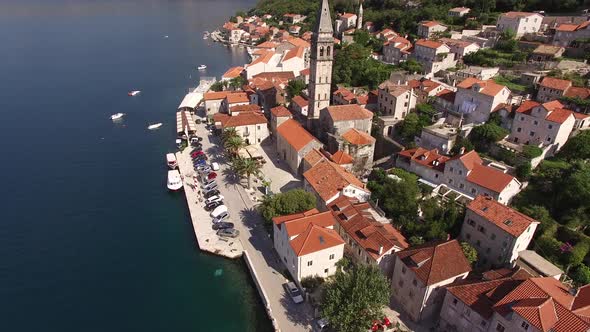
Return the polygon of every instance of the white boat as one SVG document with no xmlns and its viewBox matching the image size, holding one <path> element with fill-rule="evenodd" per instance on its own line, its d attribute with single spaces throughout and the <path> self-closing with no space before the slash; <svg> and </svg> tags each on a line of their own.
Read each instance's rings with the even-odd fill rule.
<svg viewBox="0 0 590 332">
<path fill-rule="evenodd" d="M 175 170 L 168 170 L 167 188 L 172 191 L 176 191 L 181 189 L 183 187 L 182 180 L 181 176 L 179 171 L 175 169 Z"/>
<path fill-rule="evenodd" d="M 152 124 L 147 127 L 150 130 L 154 130 L 160 128 L 162 125 L 162 123 L 154 123 L 156 124 Z"/>
<path fill-rule="evenodd" d="M 198 66 L 197 69 L 199 70 L 203 70 L 207 68 L 207 66 L 202 64 Z"/>
<path fill-rule="evenodd" d="M 110 116 L 111 120 L 117 120 L 122 118 L 125 114 L 126 113 L 118 113 L 114 114 Z"/>
<path fill-rule="evenodd" d="M 166 156 L 167 164 L 170 169 L 176 169 L 178 165 L 177 160 L 174 153 L 167 153 Z"/>
<path fill-rule="evenodd" d="M 133 90 L 129 92 L 128 91 L 128 96 L 135 96 L 137 95 L 142 91 L 138 90 Z"/>
</svg>

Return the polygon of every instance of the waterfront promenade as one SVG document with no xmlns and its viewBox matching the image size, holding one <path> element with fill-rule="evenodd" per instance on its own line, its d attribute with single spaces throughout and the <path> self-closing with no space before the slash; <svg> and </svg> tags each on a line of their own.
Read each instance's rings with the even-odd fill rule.
<svg viewBox="0 0 590 332">
<path fill-rule="evenodd" d="M 286 269 L 276 255 L 273 246 L 270 236 L 264 227 L 264 221 L 255 208 L 240 180 L 230 170 L 226 159 L 220 146 L 219 138 L 210 134 L 203 125 L 197 125 L 197 135 L 203 138 L 203 149 L 209 158 L 209 162 L 218 162 L 221 168 L 217 173 L 219 188 L 230 213 L 230 220 L 240 232 L 239 238 L 229 240 L 234 243 L 230 246 L 228 242 L 218 240 L 215 232 L 211 230 L 211 219 L 199 199 L 199 187 L 193 187 L 195 182 L 190 155 L 190 148 L 181 153 L 177 153 L 181 172 L 185 180 L 185 191 L 197 240 L 202 250 L 227 257 L 237 257 L 246 252 L 245 258 L 270 317 L 276 330 L 283 331 L 311 331 L 313 318 L 311 305 L 307 302 L 300 304 L 294 304 L 282 286 L 287 280 L 284 275 Z"/>
</svg>

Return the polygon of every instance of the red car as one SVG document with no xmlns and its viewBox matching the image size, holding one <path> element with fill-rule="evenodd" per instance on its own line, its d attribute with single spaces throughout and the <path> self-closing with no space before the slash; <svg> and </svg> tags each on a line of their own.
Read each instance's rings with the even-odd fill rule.
<svg viewBox="0 0 590 332">
<path fill-rule="evenodd" d="M 192 158 L 194 158 L 201 155 L 204 155 L 204 152 L 202 151 L 195 151 L 197 152 L 193 152 L 191 155 Z"/>
<path fill-rule="evenodd" d="M 218 175 L 214 172 L 210 172 L 207 177 L 208 180 L 211 180 L 216 178 L 217 176 Z"/>
</svg>

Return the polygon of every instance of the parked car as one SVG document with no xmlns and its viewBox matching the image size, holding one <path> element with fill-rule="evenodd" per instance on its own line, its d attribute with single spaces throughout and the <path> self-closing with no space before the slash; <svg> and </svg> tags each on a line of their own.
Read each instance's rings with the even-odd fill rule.
<svg viewBox="0 0 590 332">
<path fill-rule="evenodd" d="M 211 166 L 212 170 L 217 171 L 219 171 L 220 167 L 218 163 L 217 162 L 213 162 L 212 164 L 211 162 Z"/>
<path fill-rule="evenodd" d="M 204 155 L 204 153 L 201 149 L 200 151 L 195 151 L 191 153 L 191 157 L 195 158 L 196 157 L 200 155 Z"/>
<path fill-rule="evenodd" d="M 200 172 L 207 172 L 211 171 L 211 170 L 210 166 L 206 165 L 201 165 L 197 167 L 197 170 Z"/>
<path fill-rule="evenodd" d="M 218 223 L 213 223 L 212 227 L 214 231 L 215 230 L 226 229 L 234 228 L 234 224 L 230 222 L 216 222 Z"/>
<path fill-rule="evenodd" d="M 206 160 L 208 159 L 206 155 L 204 154 L 200 154 L 202 155 L 198 155 L 194 157 L 193 156 L 193 160 Z"/>
<path fill-rule="evenodd" d="M 303 302 L 303 298 L 301 293 L 299 289 L 297 287 L 294 282 L 288 282 L 284 284 L 283 285 L 283 286 L 291 298 L 292 298 L 293 302 L 297 304 Z"/>
<path fill-rule="evenodd" d="M 329 330 L 329 321 L 325 318 L 321 318 L 317 320 L 315 326 L 316 324 L 316 331 L 321 332 Z"/>
<path fill-rule="evenodd" d="M 215 196 L 214 196 L 207 198 L 206 203 L 216 202 L 220 202 L 224 200 L 224 196 L 222 195 L 217 195 Z"/>
<path fill-rule="evenodd" d="M 217 216 L 218 217 L 213 218 L 212 222 L 215 224 L 216 223 L 221 222 L 229 218 L 229 212 L 222 212 L 222 213 Z"/>
<path fill-rule="evenodd" d="M 202 151 L 202 147 L 200 145 L 199 147 L 195 147 L 191 150 L 191 154 L 197 152 Z"/>
<path fill-rule="evenodd" d="M 196 166 L 206 165 L 206 161 L 204 160 L 196 160 L 192 163 Z"/>
<path fill-rule="evenodd" d="M 212 189 L 216 189 L 218 188 L 218 184 L 215 182 L 213 182 L 209 184 L 208 185 L 203 187 L 204 192 L 205 191 L 208 191 Z"/>
<path fill-rule="evenodd" d="M 213 210 L 219 206 L 223 205 L 223 202 L 221 201 L 218 201 L 214 202 L 206 203 L 205 208 L 206 211 L 210 211 Z"/>
<path fill-rule="evenodd" d="M 217 173 L 213 172 L 209 172 L 207 175 L 207 179 L 210 180 L 216 179 L 217 175 Z"/>
<path fill-rule="evenodd" d="M 209 180 L 205 177 L 203 178 L 202 179 L 202 186 L 205 187 L 213 183 L 215 183 L 216 180 L 214 179 Z"/>
<path fill-rule="evenodd" d="M 221 229 L 217 231 L 217 235 L 221 237 L 225 237 L 236 238 L 238 235 L 239 237 L 239 231 L 233 228 L 229 228 L 231 229 Z"/>
<path fill-rule="evenodd" d="M 213 196 L 218 195 L 220 194 L 219 190 L 215 189 L 214 189 L 210 191 L 209 191 L 205 194 L 204 195 L 205 198 L 208 198 Z"/>
<path fill-rule="evenodd" d="M 227 207 L 224 205 L 220 205 L 211 212 L 210 215 L 212 218 L 216 218 L 222 214 L 223 212 L 227 213 L 228 211 Z"/>
</svg>

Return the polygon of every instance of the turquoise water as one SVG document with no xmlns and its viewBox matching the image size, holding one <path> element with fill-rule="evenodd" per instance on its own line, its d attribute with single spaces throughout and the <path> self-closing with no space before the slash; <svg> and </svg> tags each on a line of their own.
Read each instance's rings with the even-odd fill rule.
<svg viewBox="0 0 590 332">
<path fill-rule="evenodd" d="M 237 10 L 252 7 L 253 1 L 227 0 L 205 1 L 123 0 L 119 1 L 63 0 L 2 0 L 0 4 L 0 124 L 2 160 L 0 172 L 0 305 L 2 331 L 269 331 L 270 325 L 243 261 L 231 261 L 199 253 L 183 196 L 170 194 L 165 189 L 166 168 L 164 154 L 174 148 L 175 110 L 187 88 L 196 85 L 198 63 L 209 65 L 206 74 L 219 76 L 230 66 L 247 62 L 244 51 L 202 41 L 203 30 L 211 31 Z M 128 114 L 122 123 L 115 124 L 107 118 L 118 111 Z M 147 124 L 162 121 L 164 126 L 158 131 L 147 131 Z M 131 99 L 125 94 L 132 89 L 143 90 L 140 96 Z"/>
</svg>

